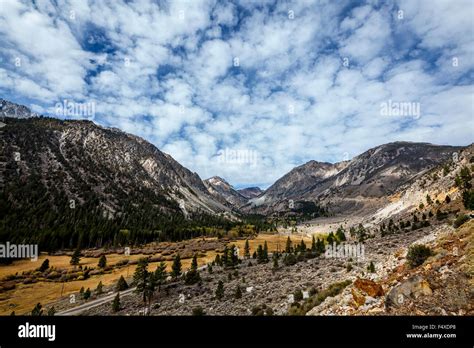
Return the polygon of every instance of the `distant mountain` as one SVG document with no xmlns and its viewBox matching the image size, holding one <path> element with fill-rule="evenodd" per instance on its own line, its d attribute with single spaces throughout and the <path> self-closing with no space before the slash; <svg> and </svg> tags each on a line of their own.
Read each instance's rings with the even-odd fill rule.
<svg viewBox="0 0 474 348">
<path fill-rule="evenodd" d="M 250 188 L 246 188 L 237 190 L 237 192 L 238 192 L 246 198 L 249 199 L 257 197 L 264 192 L 258 187 L 248 187 Z"/>
<path fill-rule="evenodd" d="M 329 178 L 333 177 L 347 166 L 348 162 L 344 162 L 333 164 L 322 162 L 318 162 L 313 160 L 295 168 L 278 180 L 266 190 L 264 196 L 266 201 L 276 201 L 290 197 L 294 197 L 302 195 L 308 191 L 308 189 L 323 182 Z"/>
<path fill-rule="evenodd" d="M 218 176 L 213 177 L 205 180 L 204 183 L 210 193 L 214 199 L 229 207 L 236 209 L 248 202 L 248 198 L 236 190 L 226 181 Z"/>
<path fill-rule="evenodd" d="M 430 169 L 451 158 L 452 154 L 463 147 L 441 146 L 426 143 L 394 142 L 373 148 L 350 160 L 334 164 L 311 161 L 301 166 L 295 168 L 278 180 L 257 198 L 252 199 L 243 209 L 247 211 L 256 211 L 260 213 L 269 213 L 277 211 L 284 211 L 289 209 L 289 200 L 296 202 L 314 202 L 329 207 L 332 212 L 353 212 L 366 209 L 375 208 L 387 202 L 388 196 L 394 193 L 401 186 L 415 179 Z"/>
<path fill-rule="evenodd" d="M 38 114 L 31 111 L 28 107 L 10 102 L 1 98 L 0 99 L 0 117 L 6 117 L 22 119 L 34 117 L 38 117 Z"/>
</svg>

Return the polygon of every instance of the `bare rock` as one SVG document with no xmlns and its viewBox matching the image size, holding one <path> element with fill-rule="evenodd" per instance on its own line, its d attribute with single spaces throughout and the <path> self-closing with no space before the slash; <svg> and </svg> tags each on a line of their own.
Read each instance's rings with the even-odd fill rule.
<svg viewBox="0 0 474 348">
<path fill-rule="evenodd" d="M 361 291 L 356 288 L 352 288 L 351 291 L 354 302 L 357 308 L 358 307 L 364 305 L 366 300 L 364 295 L 361 292 Z"/>
<path fill-rule="evenodd" d="M 413 277 L 412 277 L 391 289 L 387 296 L 386 301 L 386 306 L 393 306 L 397 307 L 403 305 L 404 301 L 409 298 L 417 298 L 421 296 L 427 296 L 432 295 L 432 291 L 428 282 L 420 276 L 418 275 Z"/>
<path fill-rule="evenodd" d="M 383 289 L 381 285 L 371 280 L 367 279 L 362 279 L 358 278 L 354 283 L 354 287 L 358 289 L 364 293 L 372 297 L 375 297 L 384 295 L 384 293 Z"/>
</svg>

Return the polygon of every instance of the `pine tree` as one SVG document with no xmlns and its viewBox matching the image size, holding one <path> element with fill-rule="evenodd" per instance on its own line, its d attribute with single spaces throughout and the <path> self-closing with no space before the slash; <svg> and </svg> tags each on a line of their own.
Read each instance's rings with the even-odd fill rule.
<svg viewBox="0 0 474 348">
<path fill-rule="evenodd" d="M 181 261 L 180 256 L 178 253 L 173 260 L 171 276 L 175 279 L 176 279 L 181 276 Z"/>
<path fill-rule="evenodd" d="M 228 260 L 230 260 L 229 265 L 233 268 L 238 265 L 239 260 L 236 246 L 235 245 L 231 245 L 231 247 L 229 251 L 229 256 Z"/>
<path fill-rule="evenodd" d="M 318 237 L 317 242 L 317 252 L 320 254 L 324 254 L 325 250 L 325 245 L 323 240 L 320 240 Z"/>
<path fill-rule="evenodd" d="M 141 293 L 142 293 L 144 303 L 146 303 L 147 297 L 146 291 L 149 280 L 150 275 L 148 271 L 148 260 L 145 258 L 141 258 L 139 261 L 133 276 L 133 284 L 134 284 L 136 288 L 136 292 Z"/>
<path fill-rule="evenodd" d="M 443 167 L 443 176 L 447 176 L 449 174 L 450 170 L 448 163 L 447 165 L 446 163 Z"/>
<path fill-rule="evenodd" d="M 148 303 L 149 308 L 151 306 L 151 302 L 155 291 L 156 286 L 156 282 L 155 278 L 154 273 L 148 271 L 148 258 L 143 258 L 139 260 L 139 261 L 133 277 L 133 282 L 136 287 L 135 292 L 142 293 L 144 305 Z"/>
<path fill-rule="evenodd" d="M 103 293 L 103 285 L 101 281 L 100 281 L 98 285 L 97 286 L 96 290 L 96 294 L 99 295 Z"/>
<path fill-rule="evenodd" d="M 465 208 L 470 210 L 474 210 L 474 190 L 468 189 L 466 189 L 462 191 L 462 198 L 463 204 Z"/>
<path fill-rule="evenodd" d="M 337 229 L 336 233 L 336 237 L 341 243 L 341 241 L 345 241 L 346 239 L 343 227 L 341 226 Z"/>
<path fill-rule="evenodd" d="M 84 300 L 88 300 L 90 298 L 91 294 L 90 288 L 86 288 L 88 289 L 83 293 L 83 298 Z"/>
<path fill-rule="evenodd" d="M 43 272 L 47 270 L 49 267 L 49 259 L 45 259 L 41 265 L 38 269 L 39 272 Z"/>
<path fill-rule="evenodd" d="M 312 235 L 312 239 L 311 250 L 312 252 L 316 252 L 317 248 L 315 239 L 314 235 Z"/>
<path fill-rule="evenodd" d="M 250 249 L 249 242 L 250 241 L 246 240 L 244 248 L 244 256 L 246 259 L 250 258 Z"/>
<path fill-rule="evenodd" d="M 80 259 L 80 250 L 78 249 L 76 249 L 73 253 L 71 257 L 70 264 L 74 266 L 75 266 L 79 265 Z"/>
<path fill-rule="evenodd" d="M 279 268 L 278 259 L 279 258 L 275 257 L 273 259 L 273 270 L 277 270 Z"/>
<path fill-rule="evenodd" d="M 224 286 L 222 280 L 219 280 L 217 290 L 216 288 L 215 294 L 217 299 L 220 300 L 223 298 L 224 294 Z"/>
<path fill-rule="evenodd" d="M 166 263 L 162 261 L 157 267 L 154 274 L 155 280 L 158 286 L 158 291 L 162 290 L 161 289 L 161 285 L 166 281 L 167 275 L 166 267 Z"/>
<path fill-rule="evenodd" d="M 207 269 L 209 274 L 212 274 L 213 272 L 212 264 L 208 264 Z"/>
<path fill-rule="evenodd" d="M 99 268 L 105 268 L 107 263 L 106 256 L 104 255 L 102 255 L 99 260 L 98 265 Z"/>
<path fill-rule="evenodd" d="M 430 205 L 432 204 L 432 200 L 430 196 L 427 194 L 426 197 L 427 204 Z"/>
<path fill-rule="evenodd" d="M 31 313 L 32 316 L 41 316 L 43 313 L 42 307 L 41 303 L 37 303 L 33 309 Z"/>
<path fill-rule="evenodd" d="M 227 246 L 225 246 L 224 249 L 223 253 L 221 257 L 221 262 L 222 266 L 227 267 L 228 265 L 228 254 L 229 250 Z"/>
<path fill-rule="evenodd" d="M 268 256 L 268 248 L 267 241 L 264 242 L 263 253 L 263 262 L 267 262 L 269 261 Z"/>
<path fill-rule="evenodd" d="M 79 292 L 81 298 L 84 298 L 84 291 L 85 291 L 84 287 L 81 287 L 80 291 Z"/>
<path fill-rule="evenodd" d="M 327 237 L 327 241 L 329 245 L 332 245 L 335 240 L 334 234 L 331 232 L 330 232 Z"/>
<path fill-rule="evenodd" d="M 363 242 L 366 236 L 366 230 L 362 224 L 363 223 L 359 223 L 357 232 L 358 240 L 359 242 Z"/>
<path fill-rule="evenodd" d="M 53 306 L 49 308 L 47 314 L 49 316 L 54 316 L 56 312 L 55 307 Z"/>
<path fill-rule="evenodd" d="M 191 265 L 191 270 L 193 270 L 197 271 L 198 265 L 197 260 L 197 256 L 198 255 L 194 254 Z"/>
<path fill-rule="evenodd" d="M 242 293 L 241 289 L 239 285 L 238 284 L 236 288 L 235 297 L 236 299 L 240 299 L 242 297 Z"/>
<path fill-rule="evenodd" d="M 112 310 L 113 312 L 117 312 L 120 311 L 121 304 L 120 303 L 120 293 L 118 292 L 113 301 L 112 306 Z"/>
<path fill-rule="evenodd" d="M 286 244 L 285 252 L 287 253 L 291 253 L 292 251 L 292 243 L 290 237 L 288 236 Z"/>
<path fill-rule="evenodd" d="M 151 272 L 147 272 L 146 287 L 145 285 L 144 295 L 144 299 L 145 305 L 148 300 L 148 313 L 150 313 L 151 305 L 152 300 L 155 292 L 156 286 L 156 281 L 154 275 L 155 274 Z"/>
<path fill-rule="evenodd" d="M 354 226 L 351 226 L 349 230 L 350 235 L 351 237 L 355 237 L 356 233 L 356 230 Z M 385 223 L 382 223 L 382 229 L 385 229 Z"/>
<path fill-rule="evenodd" d="M 199 273 L 197 269 L 198 267 L 197 260 L 197 256 L 196 253 L 193 257 L 190 270 L 186 273 L 185 280 L 186 285 L 191 285 L 197 283 L 201 280 Z"/>
<path fill-rule="evenodd" d="M 371 261 L 367 269 L 368 269 L 369 272 L 374 273 L 375 273 L 375 267 L 373 262 Z"/>
<path fill-rule="evenodd" d="M 303 240 L 304 239 L 302 239 L 299 246 L 299 250 L 302 252 L 305 252 L 306 250 L 306 246 Z"/>
<path fill-rule="evenodd" d="M 127 289 L 129 287 L 126 281 L 123 276 L 121 276 L 118 281 L 116 287 L 116 291 L 123 291 Z"/>
<path fill-rule="evenodd" d="M 264 261 L 264 251 L 262 245 L 258 245 L 257 252 L 257 262 L 259 263 L 263 263 Z"/>
<path fill-rule="evenodd" d="M 217 266 L 221 266 L 221 258 L 219 254 L 217 254 L 215 258 L 214 262 Z"/>
</svg>

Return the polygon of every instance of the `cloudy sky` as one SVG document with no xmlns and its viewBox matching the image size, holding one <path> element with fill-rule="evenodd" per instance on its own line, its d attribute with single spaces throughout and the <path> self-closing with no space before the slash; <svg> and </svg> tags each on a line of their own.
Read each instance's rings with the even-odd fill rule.
<svg viewBox="0 0 474 348">
<path fill-rule="evenodd" d="M 37 112 L 63 118 L 80 118 L 85 115 L 58 115 L 56 105 L 65 99 L 74 103 L 94 105 L 94 113 L 86 116 L 102 126 L 113 126 L 143 137 L 204 178 L 219 175 L 238 187 L 253 185 L 267 186 L 294 167 L 310 160 L 335 162 L 350 158 L 374 146 L 397 140 L 422 141 L 441 144 L 466 145 L 474 141 L 474 88 L 474 2 L 470 0 L 332 1 L 201 1 L 24 1 L 0 0 L 0 97 L 29 106 Z M 396 113 L 399 105 L 404 105 L 404 111 Z"/>
</svg>

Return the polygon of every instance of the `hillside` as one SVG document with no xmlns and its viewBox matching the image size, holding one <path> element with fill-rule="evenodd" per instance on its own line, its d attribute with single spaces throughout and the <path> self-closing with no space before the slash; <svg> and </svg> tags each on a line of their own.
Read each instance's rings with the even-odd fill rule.
<svg viewBox="0 0 474 348">
<path fill-rule="evenodd" d="M 68 121 L 39 117 L 23 119 L 6 117 L 0 140 L 1 157 L 0 174 L 3 191 L 0 198 L 1 214 L 0 236 L 5 240 L 19 241 L 23 240 L 36 241 L 51 248 L 68 247 L 77 245 L 92 246 L 119 240 L 141 241 L 171 238 L 188 238 L 198 233 L 185 229 L 191 224 L 221 223 L 219 215 L 228 214 L 229 209 L 211 196 L 198 175 L 183 167 L 170 156 L 160 151 L 153 145 L 140 138 L 117 130 L 100 127 L 89 121 Z"/>
</svg>

